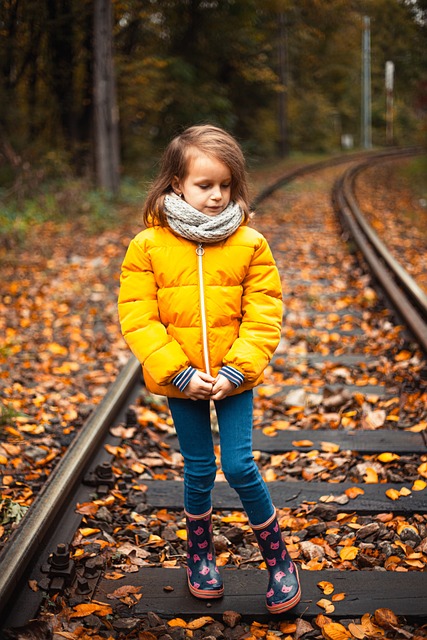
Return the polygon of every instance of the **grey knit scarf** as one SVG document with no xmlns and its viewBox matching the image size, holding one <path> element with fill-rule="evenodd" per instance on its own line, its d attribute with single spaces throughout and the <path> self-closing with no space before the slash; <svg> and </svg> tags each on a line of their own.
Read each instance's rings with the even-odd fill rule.
<svg viewBox="0 0 427 640">
<path fill-rule="evenodd" d="M 164 196 L 164 207 L 168 223 L 172 230 L 177 234 L 189 240 L 204 243 L 212 243 L 223 240 L 227 238 L 234 233 L 241 224 L 243 219 L 243 213 L 239 205 L 232 202 L 219 214 L 215 216 L 209 216 L 200 212 L 179 197 L 174 194 Z"/>
</svg>

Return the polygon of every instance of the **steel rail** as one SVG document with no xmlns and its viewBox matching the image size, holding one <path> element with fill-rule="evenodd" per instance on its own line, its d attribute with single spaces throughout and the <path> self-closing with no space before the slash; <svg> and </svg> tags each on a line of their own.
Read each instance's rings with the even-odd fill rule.
<svg viewBox="0 0 427 640">
<path fill-rule="evenodd" d="M 403 150 L 399 148 L 391 148 L 387 150 L 358 152 L 346 155 L 342 155 L 312 163 L 299 167 L 286 173 L 264 189 L 252 200 L 250 207 L 253 209 L 280 188 L 299 177 L 318 171 L 359 160 L 365 160 L 368 162 L 375 159 L 380 160 L 386 158 L 400 157 L 403 154 L 409 155 L 415 152 L 419 152 L 419 148 L 409 148 Z"/>
<path fill-rule="evenodd" d="M 39 495 L 29 509 L 20 526 L 11 537 L 0 556 L 0 616 L 16 588 L 27 570 L 36 551 L 43 543 L 43 539 L 48 532 L 60 510 L 84 473 L 93 455 L 98 449 L 112 421 L 119 411 L 130 391 L 136 382 L 140 373 L 140 363 L 132 356 L 122 370 L 95 411 L 89 418 L 56 467 Z"/>
<path fill-rule="evenodd" d="M 356 176 L 373 162 L 378 161 L 378 157 L 369 160 L 347 170 L 336 182 L 334 188 L 334 198 L 342 218 L 343 226 L 347 229 L 388 299 L 419 344 L 423 351 L 427 354 L 427 296 L 397 260 L 391 254 L 364 217 L 354 195 L 354 185 Z M 403 150 L 398 154 L 390 157 L 402 157 L 417 154 L 419 150 Z"/>
</svg>

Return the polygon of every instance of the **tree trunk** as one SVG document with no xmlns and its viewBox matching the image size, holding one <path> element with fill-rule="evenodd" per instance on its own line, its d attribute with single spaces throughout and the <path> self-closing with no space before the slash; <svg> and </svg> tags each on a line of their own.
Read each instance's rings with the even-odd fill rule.
<svg viewBox="0 0 427 640">
<path fill-rule="evenodd" d="M 94 98 L 95 108 L 95 147 L 96 169 L 98 186 L 113 193 L 117 193 L 119 186 L 119 122 L 114 71 L 112 37 L 112 7 L 111 0 L 94 0 Z"/>
</svg>

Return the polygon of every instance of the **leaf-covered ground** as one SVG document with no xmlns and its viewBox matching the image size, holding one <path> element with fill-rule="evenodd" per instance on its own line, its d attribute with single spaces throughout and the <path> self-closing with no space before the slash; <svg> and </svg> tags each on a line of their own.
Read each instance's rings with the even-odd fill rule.
<svg viewBox="0 0 427 640">
<path fill-rule="evenodd" d="M 362 174 L 357 182 L 359 202 L 370 223 L 394 256 L 410 274 L 421 288 L 427 293 L 427 201 L 423 193 L 410 191 L 405 177 L 408 167 L 409 161 L 396 163 L 385 163 L 380 166 L 375 166 Z M 424 194 L 426 188 L 424 183 Z"/>
<path fill-rule="evenodd" d="M 307 429 L 329 428 L 332 434 L 319 450 L 295 451 L 273 456 L 254 452 L 265 479 L 371 483 L 404 480 L 408 491 L 426 491 L 427 456 L 359 455 L 336 448 L 333 431 L 402 428 L 421 433 L 426 427 L 426 362 L 388 311 L 383 309 L 370 282 L 346 247 L 329 203 L 329 187 L 337 169 L 292 184 L 261 206 L 253 224 L 268 236 L 282 276 L 286 310 L 282 341 L 263 387 L 259 388 L 255 402 L 255 427 L 273 438 L 279 430 L 295 430 L 295 442 L 301 446 Z M 73 224 L 35 229 L 26 246 L 2 255 L 2 327 L 0 348 L 2 404 L 0 459 L 2 478 L 1 542 L 5 542 L 77 430 L 106 391 L 128 354 L 117 325 L 116 306 L 119 268 L 127 243 L 139 227 L 127 212 L 119 218 L 117 228 L 92 237 Z M 107 575 L 119 585 L 115 600 L 131 607 L 143 594 L 126 589 L 126 576 L 146 564 L 176 566 L 185 563 L 185 538 L 183 512 L 151 511 L 145 502 L 145 480 L 182 478 L 181 454 L 164 444 L 173 429 L 164 399 L 146 394 L 135 407 L 139 426 L 115 431 L 124 441 L 114 450 L 114 469 L 123 482 L 108 497 L 77 506 L 84 519 L 72 542 L 72 556 L 80 568 L 92 557 L 104 559 Z M 303 570 L 336 569 L 406 571 L 424 570 L 427 559 L 427 519 L 421 515 L 393 517 L 390 512 L 371 517 L 354 515 L 351 504 L 359 495 L 351 490 L 332 502 L 326 497 L 316 505 L 303 504 L 297 509 L 281 509 L 279 514 L 285 538 L 293 557 Z M 319 617 L 312 623 L 301 620 L 263 625 L 242 623 L 237 612 L 220 624 L 209 619 L 190 622 L 158 620 L 155 616 L 124 630 L 112 617 L 115 601 L 109 607 L 96 602 L 73 604 L 59 599 L 45 611 L 56 630 L 55 638 L 126 638 L 138 640 L 196 638 L 323 638 L 335 640 L 366 637 L 413 638 L 423 633 L 392 617 L 394 612 L 381 609 L 375 619 L 369 615 L 344 626 L 327 619 L 335 600 L 346 597 L 328 584 L 319 584 Z M 258 567 L 263 563 L 244 515 L 239 512 L 215 513 L 216 548 L 221 566 Z M 335 363 L 334 358 L 351 353 L 361 357 L 350 364 Z M 409 197 L 406 185 L 399 191 L 401 199 Z"/>
</svg>

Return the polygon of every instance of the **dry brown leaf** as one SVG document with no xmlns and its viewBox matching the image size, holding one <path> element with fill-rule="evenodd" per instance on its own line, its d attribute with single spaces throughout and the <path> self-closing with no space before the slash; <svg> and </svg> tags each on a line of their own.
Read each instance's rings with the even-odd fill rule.
<svg viewBox="0 0 427 640">
<path fill-rule="evenodd" d="M 125 574 L 115 571 L 111 571 L 113 572 L 106 573 L 104 576 L 105 579 L 110 580 L 117 580 L 122 578 L 125 577 Z"/>
<path fill-rule="evenodd" d="M 332 623 L 332 619 L 328 617 L 323 614 L 318 614 L 315 619 L 315 624 L 321 629 L 327 624 Z"/>
<path fill-rule="evenodd" d="M 332 613 L 336 609 L 335 608 L 331 601 L 328 600 L 324 598 L 316 602 L 318 606 L 324 609 L 326 613 Z"/>
<path fill-rule="evenodd" d="M 345 592 L 341 592 L 341 593 L 334 594 L 331 599 L 332 599 L 333 602 L 336 602 L 344 600 L 346 596 L 346 594 Z"/>
<path fill-rule="evenodd" d="M 303 618 L 298 618 L 296 622 L 296 629 L 295 633 L 293 637 L 293 640 L 299 640 L 300 637 L 304 635 L 313 631 L 313 627 L 309 622 L 302 619 Z M 276 635 L 276 640 L 277 640 L 277 636 Z"/>
<path fill-rule="evenodd" d="M 107 599 L 118 599 L 126 597 L 130 594 L 134 594 L 138 593 L 142 588 L 142 586 L 123 585 L 107 595 Z"/>
<path fill-rule="evenodd" d="M 362 420 L 362 427 L 367 430 L 375 430 L 383 426 L 386 419 L 386 412 L 380 408 L 376 410 L 370 411 L 363 415 Z"/>
<path fill-rule="evenodd" d="M 362 626 L 351 622 L 348 626 L 348 630 L 349 630 L 352 636 L 358 640 L 363 640 L 364 637 L 365 639 L 365 633 Z"/>
<path fill-rule="evenodd" d="M 393 611 L 387 608 L 380 608 L 375 610 L 374 615 L 375 622 L 382 627 L 386 629 L 395 629 L 400 626 L 397 618 Z"/>
<path fill-rule="evenodd" d="M 361 621 L 361 625 L 364 630 L 366 635 L 374 637 L 379 637 L 384 636 L 384 630 L 380 627 L 374 624 L 369 613 L 367 613 L 362 616 Z"/>
<path fill-rule="evenodd" d="M 92 516 L 96 515 L 97 512 L 99 508 L 99 505 L 98 505 L 93 502 L 88 502 L 84 503 L 78 503 L 76 506 L 76 512 L 81 514 L 84 515 L 88 515 Z"/>
</svg>

